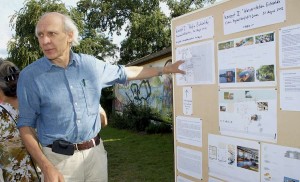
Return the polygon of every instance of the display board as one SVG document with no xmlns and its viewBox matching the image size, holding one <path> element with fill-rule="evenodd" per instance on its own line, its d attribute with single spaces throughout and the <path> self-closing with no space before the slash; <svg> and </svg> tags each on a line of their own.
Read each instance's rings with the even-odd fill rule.
<svg viewBox="0 0 300 182">
<path fill-rule="evenodd" d="M 173 78 L 174 129 L 175 181 L 181 182 L 198 181 L 212 182 L 225 181 L 236 182 L 247 181 L 251 182 L 284 181 L 300 181 L 300 73 L 300 0 L 227 0 L 176 18 L 172 20 L 172 61 L 185 60 L 181 68 L 186 71 L 185 75 L 176 74 Z"/>
</svg>

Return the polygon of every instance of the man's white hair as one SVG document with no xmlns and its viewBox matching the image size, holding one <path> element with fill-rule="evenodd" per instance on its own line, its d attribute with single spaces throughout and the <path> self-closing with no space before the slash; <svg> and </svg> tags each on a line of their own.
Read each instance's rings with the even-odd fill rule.
<svg viewBox="0 0 300 182">
<path fill-rule="evenodd" d="M 73 32 L 73 36 L 71 44 L 72 46 L 76 46 L 80 44 L 79 41 L 79 32 L 77 27 L 74 21 L 67 15 L 56 12 L 47 12 L 40 17 L 39 21 L 45 17 L 51 14 L 56 14 L 62 17 L 63 22 L 65 31 L 68 32 Z M 37 27 L 36 25 L 35 32 L 36 37 L 37 35 Z"/>
</svg>

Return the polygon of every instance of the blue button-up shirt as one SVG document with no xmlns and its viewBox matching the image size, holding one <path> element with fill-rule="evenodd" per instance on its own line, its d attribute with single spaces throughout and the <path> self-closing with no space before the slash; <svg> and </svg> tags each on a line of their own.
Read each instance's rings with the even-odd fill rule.
<svg viewBox="0 0 300 182">
<path fill-rule="evenodd" d="M 127 79 L 124 66 L 112 65 L 99 60 L 91 56 L 83 54 L 76 54 L 71 51 L 71 57 L 69 65 L 66 68 L 58 67 L 45 57 L 34 62 L 21 71 L 19 78 L 17 92 L 19 103 L 19 114 L 18 127 L 29 126 L 37 129 L 38 138 L 43 147 L 53 143 L 54 140 L 61 139 L 74 143 L 78 143 L 89 140 L 98 134 L 101 126 L 99 112 L 99 105 L 102 88 L 110 86 L 116 83 L 125 83 Z"/>
</svg>

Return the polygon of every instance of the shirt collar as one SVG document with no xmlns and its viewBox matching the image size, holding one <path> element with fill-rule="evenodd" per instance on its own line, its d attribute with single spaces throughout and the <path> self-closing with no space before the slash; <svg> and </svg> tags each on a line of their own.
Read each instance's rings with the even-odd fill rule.
<svg viewBox="0 0 300 182">
<path fill-rule="evenodd" d="M 70 54 L 70 61 L 68 67 L 73 66 L 75 66 L 75 68 L 78 64 L 78 60 L 76 59 L 76 55 L 71 49 Z M 45 61 L 44 61 L 46 65 L 46 69 L 49 71 L 52 67 L 57 67 L 53 62 L 52 64 L 51 60 L 49 60 L 45 55 L 44 58 Z"/>
</svg>

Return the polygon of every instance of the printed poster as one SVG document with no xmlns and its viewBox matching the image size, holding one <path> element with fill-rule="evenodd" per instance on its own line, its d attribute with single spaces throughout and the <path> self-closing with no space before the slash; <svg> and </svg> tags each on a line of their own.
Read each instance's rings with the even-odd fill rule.
<svg viewBox="0 0 300 182">
<path fill-rule="evenodd" d="M 276 142 L 277 140 L 277 91 L 274 89 L 221 89 L 219 92 L 219 125 L 221 134 L 238 137 L 257 140 L 261 141 Z"/>
<path fill-rule="evenodd" d="M 208 84 L 214 84 L 215 80 L 215 75 L 214 52 L 214 41 L 207 41 L 190 45 L 177 48 L 176 51 L 176 60 L 183 60 L 186 62 L 178 67 L 186 72 L 186 75 L 180 74 L 176 74 L 176 85 L 185 85 Z"/>
<path fill-rule="evenodd" d="M 286 15 L 285 0 L 258 0 L 256 1 L 224 12 L 223 17 L 224 35 L 248 30 L 278 23 L 282 22 L 286 20 Z"/>
<path fill-rule="evenodd" d="M 260 182 L 260 146 L 259 142 L 229 137 L 218 135 L 208 134 L 208 155 L 209 175 L 226 181 L 235 182 Z"/>
<path fill-rule="evenodd" d="M 244 37 L 226 41 L 224 42 L 218 43 L 218 52 L 219 84 L 220 87 L 243 87 L 272 86 L 276 86 L 276 47 L 275 38 L 274 32 L 270 32 L 261 34 Z"/>
<path fill-rule="evenodd" d="M 261 148 L 261 152 L 262 156 L 261 158 L 262 164 L 261 171 L 261 182 L 268 182 L 272 181 L 277 182 L 277 181 L 288 182 L 299 182 L 300 180 L 300 150 L 299 148 L 295 148 L 276 145 L 272 144 L 262 143 Z"/>
</svg>

